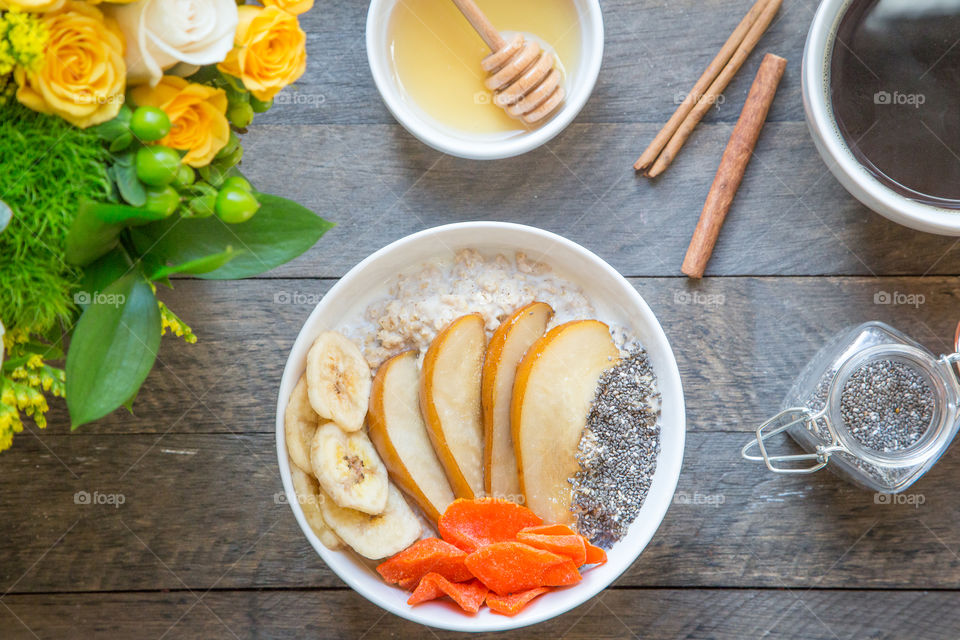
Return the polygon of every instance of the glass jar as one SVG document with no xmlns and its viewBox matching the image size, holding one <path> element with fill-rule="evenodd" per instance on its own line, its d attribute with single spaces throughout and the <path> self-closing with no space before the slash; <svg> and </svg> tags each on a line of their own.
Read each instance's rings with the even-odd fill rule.
<svg viewBox="0 0 960 640">
<path fill-rule="evenodd" d="M 745 459 L 764 463 L 773 472 L 787 474 L 810 474 L 825 468 L 862 487 L 887 494 L 904 491 L 930 469 L 946 450 L 960 427 L 960 380 L 957 373 L 960 353 L 960 328 L 956 353 L 939 358 L 906 335 L 881 322 L 870 322 L 843 332 L 832 339 L 803 370 L 785 398 L 782 411 L 757 429 L 755 437 L 741 451 Z M 770 455 L 768 439 L 784 431 L 807 453 L 792 455 Z M 756 446 L 759 456 L 750 452 Z"/>
</svg>

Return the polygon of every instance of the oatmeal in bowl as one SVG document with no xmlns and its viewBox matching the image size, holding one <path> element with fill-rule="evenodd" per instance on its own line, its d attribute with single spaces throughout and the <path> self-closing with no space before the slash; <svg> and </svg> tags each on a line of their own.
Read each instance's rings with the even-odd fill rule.
<svg viewBox="0 0 960 640">
<path fill-rule="evenodd" d="M 478 313 L 483 317 L 485 329 L 492 334 L 513 311 L 537 300 L 548 302 L 554 310 L 553 324 L 594 316 L 593 307 L 580 287 L 558 276 L 547 262 L 534 261 L 522 251 L 485 256 L 475 248 L 457 250 L 452 256 L 438 257 L 400 273 L 382 298 L 369 305 L 360 321 L 343 325 L 343 333 L 357 341 L 372 367 L 377 367 L 390 356 L 411 349 L 424 352 L 437 334 L 457 318 L 469 313 Z"/>
<path fill-rule="evenodd" d="M 306 537 L 329 566 L 358 592 L 385 609 L 416 622 L 453 630 L 490 631 L 526 626 L 560 614 L 591 598 L 629 567 L 652 537 L 670 504 L 682 460 L 685 422 L 682 390 L 674 356 L 658 321 L 636 290 L 612 268 L 586 249 L 552 233 L 520 225 L 481 222 L 450 225 L 413 234 L 370 256 L 333 287 L 308 318 L 293 347 L 281 382 L 277 422 L 278 459 L 287 497 Z M 503 573 L 507 556 L 525 570 Z"/>
</svg>

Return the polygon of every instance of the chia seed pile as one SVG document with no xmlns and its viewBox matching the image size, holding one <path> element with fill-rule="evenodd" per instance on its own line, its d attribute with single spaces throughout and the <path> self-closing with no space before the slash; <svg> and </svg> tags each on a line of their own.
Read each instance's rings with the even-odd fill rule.
<svg viewBox="0 0 960 640">
<path fill-rule="evenodd" d="M 859 369 L 845 382 L 841 399 L 841 416 L 852 436 L 865 447 L 878 451 L 887 452 L 903 450 L 915 444 L 928 429 L 932 421 L 935 404 L 934 393 L 924 377 L 906 364 L 891 360 L 882 360 L 867 364 Z"/>
<path fill-rule="evenodd" d="M 595 399 L 589 414 L 586 428 L 580 442 L 577 457 L 581 469 L 570 481 L 573 487 L 572 511 L 576 517 L 578 531 L 594 544 L 608 548 L 623 537 L 639 512 L 648 493 L 660 450 L 660 396 L 656 389 L 656 379 L 645 350 L 634 346 L 619 363 L 602 374 Z"/>
<path fill-rule="evenodd" d="M 876 451 L 896 451 L 914 444 L 929 426 L 935 401 L 932 391 L 926 381 L 910 368 L 896 361 L 882 360 L 861 368 L 846 382 L 841 399 L 841 414 L 844 424 L 861 444 Z M 915 467 L 890 468 L 877 466 L 845 452 L 833 454 L 861 472 L 873 482 L 892 491 L 914 472 Z M 823 374 L 808 402 L 809 408 L 816 413 L 826 407 L 835 369 L 830 369 Z M 928 401 L 930 411 L 919 434 L 914 438 L 915 428 L 905 427 L 901 416 L 907 406 L 927 406 Z M 821 419 L 811 425 L 810 433 L 824 444 L 829 445 L 832 439 L 825 422 Z M 892 366 L 907 378 L 896 375 L 889 385 L 882 365 Z M 898 396 L 898 391 L 904 384 L 914 398 L 910 403 Z M 920 389 L 910 390 L 910 381 L 919 377 Z M 884 441 L 899 449 L 883 449 Z M 852 390 L 851 385 L 865 385 L 857 392 Z M 889 429 L 890 424 L 899 425 L 899 429 Z M 918 414 L 925 415 L 922 407 Z M 886 419 L 887 429 L 882 427 Z"/>
</svg>

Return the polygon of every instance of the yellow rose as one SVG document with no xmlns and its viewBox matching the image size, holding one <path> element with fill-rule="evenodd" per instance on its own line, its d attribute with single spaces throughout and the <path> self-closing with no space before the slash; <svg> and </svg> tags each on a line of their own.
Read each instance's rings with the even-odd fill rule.
<svg viewBox="0 0 960 640">
<path fill-rule="evenodd" d="M 171 131 L 158 143 L 187 152 L 182 161 L 194 167 L 206 166 L 227 143 L 230 135 L 229 125 L 225 115 L 228 101 L 224 91 L 206 85 L 191 83 L 182 78 L 174 76 L 163 76 L 156 86 L 142 85 L 131 90 L 131 97 L 138 106 L 149 106 L 162 109 L 168 116 L 171 122 Z"/>
<path fill-rule="evenodd" d="M 58 10 L 64 5 L 66 0 L 0 0 L 0 11 L 9 10 L 18 10 L 27 12 L 40 13 L 48 12 Z"/>
<path fill-rule="evenodd" d="M 114 22 L 105 19 L 100 11 L 86 3 L 69 1 L 57 11 L 43 15 L 42 20 L 49 34 L 43 58 L 36 70 L 29 71 L 19 68 L 14 73 L 18 84 L 17 99 L 27 107 L 36 111 L 56 115 L 81 128 L 105 122 L 116 116 L 123 102 L 125 77 L 124 48 L 122 37 Z"/>
<path fill-rule="evenodd" d="M 285 87 L 295 81 L 304 73 L 306 64 L 306 37 L 298 22 L 296 17 L 274 6 L 260 7 L 245 5 L 239 7 L 239 22 L 234 42 L 235 47 L 218 67 L 223 72 L 241 79 L 245 87 L 259 100 L 267 101 Z"/>
<path fill-rule="evenodd" d="M 262 0 L 263 6 L 270 6 L 279 8 L 293 15 L 299 15 L 308 11 L 313 7 L 314 0 Z"/>
</svg>

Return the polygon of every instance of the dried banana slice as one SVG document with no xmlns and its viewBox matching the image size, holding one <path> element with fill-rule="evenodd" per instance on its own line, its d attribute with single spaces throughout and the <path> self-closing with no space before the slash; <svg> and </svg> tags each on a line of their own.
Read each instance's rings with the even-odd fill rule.
<svg viewBox="0 0 960 640">
<path fill-rule="evenodd" d="M 326 332 L 318 336 L 308 353 L 306 372 L 309 400 L 313 408 L 321 418 L 334 421 L 346 432 L 358 431 L 362 428 L 368 407 L 371 385 L 371 373 L 368 364 L 357 346 L 338 332 Z"/>
<path fill-rule="evenodd" d="M 324 498 L 315 479 L 295 465 L 291 464 L 291 477 L 296 495 L 304 515 L 311 528 L 320 540 L 328 549 L 335 550 L 342 548 L 343 544 L 339 538 L 326 523 L 321 512 L 320 503 Z"/>
<path fill-rule="evenodd" d="M 394 555 L 412 544 L 420 537 L 422 530 L 421 522 L 408 505 L 394 484 L 389 484 L 386 508 L 380 515 L 372 516 L 356 510 L 339 507 L 332 499 L 322 500 L 321 509 L 326 522 L 342 541 L 363 557 L 375 560 Z"/>
<path fill-rule="evenodd" d="M 365 432 L 344 433 L 335 423 L 326 423 L 317 429 L 309 451 L 313 471 L 324 491 L 341 507 L 358 510 L 373 515 L 382 513 L 387 503 L 389 478 L 386 468 Z"/>
<path fill-rule="evenodd" d="M 301 376 L 289 399 L 284 415 L 285 438 L 289 457 L 295 465 L 305 472 L 311 473 L 310 448 L 318 423 L 318 417 L 309 403 L 306 380 L 305 376 Z"/>
</svg>

